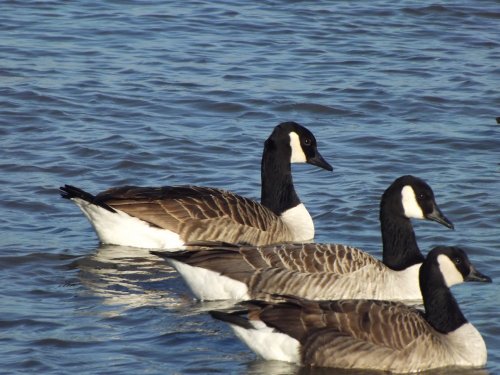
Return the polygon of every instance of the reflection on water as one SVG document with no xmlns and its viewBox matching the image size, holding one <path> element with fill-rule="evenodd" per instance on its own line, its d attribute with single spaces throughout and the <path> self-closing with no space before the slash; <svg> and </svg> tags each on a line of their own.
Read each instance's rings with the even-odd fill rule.
<svg viewBox="0 0 500 375">
<path fill-rule="evenodd" d="M 278 361 L 268 361 L 257 359 L 246 364 L 245 374 L 251 375 L 252 374 L 275 374 L 279 375 L 294 374 L 299 374 L 303 370 L 300 366 L 290 363 Z"/>
<path fill-rule="evenodd" d="M 102 297 L 105 304 L 114 305 L 118 308 L 113 313 L 119 314 L 121 310 L 145 306 L 154 306 L 175 307 L 183 304 L 182 299 L 167 290 L 160 287 L 168 280 L 175 279 L 177 275 L 173 269 L 153 255 L 146 249 L 108 245 L 100 245 L 95 252 L 74 262 L 73 266 L 79 269 L 78 277 L 83 285 L 96 296 Z"/>
<path fill-rule="evenodd" d="M 74 262 L 72 266 L 79 270 L 78 276 L 81 282 L 93 295 L 103 298 L 105 304 L 117 306 L 116 311 L 105 310 L 107 314 L 118 314 L 123 310 L 145 306 L 167 308 L 173 311 L 182 310 L 183 316 L 196 315 L 215 309 L 224 309 L 234 306 L 234 302 L 228 301 L 214 301 L 204 302 L 195 300 L 175 270 L 168 265 L 163 259 L 151 254 L 150 250 L 130 247 L 101 244 L 92 254 L 83 257 Z"/>
<path fill-rule="evenodd" d="M 277 361 L 268 361 L 257 359 L 247 363 L 245 374 L 274 374 L 279 375 L 283 374 L 306 375 L 379 375 L 386 374 L 388 372 L 368 370 L 360 370 L 327 368 L 311 367 L 305 367 L 299 366 L 289 363 Z M 420 372 L 419 374 L 432 375 L 490 375 L 490 372 L 485 369 L 471 369 L 449 368 Z"/>
<path fill-rule="evenodd" d="M 387 374 L 387 372 L 377 371 L 350 370 L 338 369 L 317 368 L 303 367 L 297 371 L 296 375 L 378 375 Z M 419 374 L 430 375 L 489 375 L 489 371 L 482 369 L 467 369 L 448 368 L 444 369 L 438 369 L 429 371 L 419 372 Z"/>
</svg>

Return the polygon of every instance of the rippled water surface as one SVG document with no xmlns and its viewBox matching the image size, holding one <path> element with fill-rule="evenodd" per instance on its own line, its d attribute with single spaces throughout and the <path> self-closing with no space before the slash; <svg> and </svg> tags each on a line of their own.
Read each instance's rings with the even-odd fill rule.
<svg viewBox="0 0 500 375">
<path fill-rule="evenodd" d="M 414 223 L 420 246 L 425 252 L 435 244 L 462 244 L 479 269 L 495 279 L 492 285 L 459 285 L 453 290 L 466 316 L 483 333 L 489 352 L 487 369 L 463 374 L 500 374 L 499 267 L 500 245 L 500 127 L 494 120 L 500 113 L 500 7 L 497 1 L 412 2 L 406 1 L 271 1 L 231 3 L 206 1 L 115 1 L 4 1 L 0 3 L 0 220 L 2 227 L 0 263 L 0 366 L 5 373 L 84 374 L 165 373 L 237 373 L 241 374 L 342 373 L 331 370 L 308 371 L 288 364 L 259 361 L 222 323 L 211 320 L 206 311 L 225 304 L 196 302 L 174 272 L 145 250 L 100 245 L 87 220 L 71 202 L 59 198 L 57 187 L 68 182 L 93 192 L 121 184 L 152 185 L 194 184 L 221 187 L 258 199 L 260 192 L 260 163 L 263 141 L 278 122 L 295 119 L 315 133 L 323 156 L 335 167 L 331 173 L 304 165 L 293 166 L 296 190 L 315 218 L 318 242 L 342 242 L 381 255 L 377 202 L 384 189 L 400 174 L 415 174 L 429 182 L 443 211 L 456 224 L 455 232 L 425 221 Z"/>
</svg>

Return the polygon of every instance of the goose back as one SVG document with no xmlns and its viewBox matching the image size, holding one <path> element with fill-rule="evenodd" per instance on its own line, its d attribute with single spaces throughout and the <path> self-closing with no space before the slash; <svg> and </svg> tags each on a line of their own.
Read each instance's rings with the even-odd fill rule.
<svg viewBox="0 0 500 375">
<path fill-rule="evenodd" d="M 397 302 L 357 300 L 347 300 L 331 302 L 319 302 L 289 299 L 286 304 L 270 305 L 258 313 L 254 312 L 254 316 L 271 327 L 294 338 L 300 342 L 300 360 L 302 364 L 323 367 L 350 368 L 358 368 L 399 372 L 402 368 L 408 372 L 434 367 L 453 352 L 448 349 L 444 335 L 435 332 L 427 322 L 419 310 Z"/>
<path fill-rule="evenodd" d="M 201 277 L 195 269 L 212 271 L 210 278 L 218 276 L 231 279 L 243 284 L 247 289 L 247 295 L 251 298 L 268 300 L 272 294 L 288 294 L 310 299 L 333 299 L 348 298 L 354 295 L 358 298 L 381 298 L 388 293 L 398 299 L 420 299 L 421 295 L 415 282 L 416 292 L 411 288 L 404 288 L 405 278 L 409 272 L 417 280 L 418 266 L 405 273 L 393 271 L 384 266 L 381 262 L 367 253 L 352 247 L 342 245 L 309 243 L 307 244 L 285 244 L 264 247 L 218 248 L 207 250 L 187 250 L 181 253 L 153 252 L 157 255 L 166 258 L 181 274 L 189 285 L 193 285 L 189 279 Z M 226 287 L 227 293 L 217 296 L 210 290 L 192 288 L 193 293 L 200 299 L 237 299 L 241 294 L 241 284 L 230 284 L 238 286 L 232 294 L 230 287 Z M 210 283 L 202 283 L 208 289 L 213 288 L 214 280 Z"/>
<path fill-rule="evenodd" d="M 288 242 L 293 239 L 292 233 L 282 220 L 275 214 L 264 206 L 255 201 L 221 189 L 193 186 L 170 186 L 155 188 L 126 186 L 107 190 L 97 195 L 96 202 L 101 203 L 144 221 L 155 227 L 168 229 L 178 234 L 186 242 L 202 239 L 209 241 L 223 240 L 229 242 L 236 242 L 259 245 L 269 243 L 269 238 L 273 238 L 277 241 Z"/>
</svg>

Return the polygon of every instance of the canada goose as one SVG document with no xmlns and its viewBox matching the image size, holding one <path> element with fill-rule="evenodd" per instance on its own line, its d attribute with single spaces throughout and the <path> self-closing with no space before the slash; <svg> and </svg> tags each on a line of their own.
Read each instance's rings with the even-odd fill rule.
<svg viewBox="0 0 500 375">
<path fill-rule="evenodd" d="M 248 302 L 248 310 L 231 313 L 216 311 L 211 312 L 212 317 L 229 323 L 239 338 L 264 359 L 285 361 L 312 366 L 379 370 L 395 372 L 414 372 L 447 366 L 480 367 L 485 365 L 487 358 L 486 346 L 482 337 L 475 327 L 466 320 L 449 288 L 453 285 L 466 281 L 492 282 L 490 278 L 478 272 L 470 262 L 465 252 L 460 247 L 436 247 L 429 253 L 420 270 L 420 284 L 424 301 L 425 313 L 399 302 L 365 300 L 312 301 L 294 297 L 282 297 L 286 302 L 276 303 L 254 301 Z"/>
<path fill-rule="evenodd" d="M 308 129 L 294 122 L 285 122 L 276 126 L 264 145 L 261 167 L 262 189 L 261 204 L 233 193 L 215 188 L 192 186 L 141 187 L 127 186 L 112 188 L 95 196 L 69 184 L 60 188 L 61 196 L 75 202 L 90 221 L 102 243 L 147 248 L 181 248 L 185 242 L 206 240 L 244 243 L 254 245 L 261 245 L 280 242 L 305 241 L 313 240 L 314 234 L 314 226 L 311 216 L 296 194 L 292 179 L 290 163 L 308 163 L 330 171 L 332 167 L 326 162 L 318 151 L 315 137 Z"/>
<path fill-rule="evenodd" d="M 165 258 L 182 276 L 197 298 L 203 300 L 232 299 L 236 300 L 265 299 L 271 294 L 288 294 L 310 299 L 364 298 L 421 301 L 421 295 L 418 283 L 418 270 L 424 258 L 418 247 L 410 218 L 433 220 L 452 229 L 452 224 L 442 213 L 435 201 L 432 189 L 421 179 L 410 175 L 397 178 L 382 195 L 380 206 L 380 219 L 383 244 L 383 262 L 366 253 L 353 247 L 335 244 L 284 244 L 261 247 L 245 247 L 229 246 L 195 249 L 177 253 L 153 253 Z"/>
</svg>

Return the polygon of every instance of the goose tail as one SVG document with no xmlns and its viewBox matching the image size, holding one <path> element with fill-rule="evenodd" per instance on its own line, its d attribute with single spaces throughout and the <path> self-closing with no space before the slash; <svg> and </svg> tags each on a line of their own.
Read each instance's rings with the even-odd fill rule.
<svg viewBox="0 0 500 375">
<path fill-rule="evenodd" d="M 222 321 L 227 323 L 233 325 L 247 329 L 253 329 L 255 328 L 246 317 L 242 316 L 247 314 L 249 312 L 246 310 L 236 311 L 232 312 L 228 312 L 213 310 L 208 312 L 214 319 Z"/>
<path fill-rule="evenodd" d="M 65 185 L 60 187 L 59 190 L 62 198 L 71 200 L 74 199 L 80 199 L 89 203 L 94 204 L 107 210 L 113 213 L 117 212 L 111 207 L 105 203 L 100 201 L 93 195 L 81 189 L 71 185 Z"/>
</svg>

